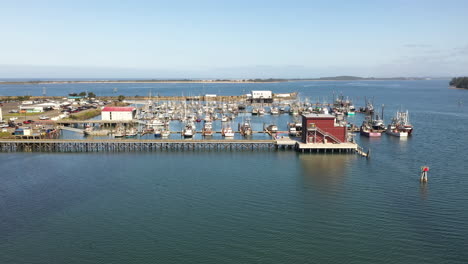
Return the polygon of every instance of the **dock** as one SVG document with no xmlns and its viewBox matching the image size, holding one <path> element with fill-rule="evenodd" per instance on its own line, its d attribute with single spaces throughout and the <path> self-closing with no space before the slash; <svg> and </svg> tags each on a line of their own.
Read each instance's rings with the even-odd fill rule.
<svg viewBox="0 0 468 264">
<path fill-rule="evenodd" d="M 187 151 L 202 150 L 212 150 L 216 151 L 229 150 L 244 151 L 290 149 L 300 152 L 317 153 L 356 153 L 362 156 L 367 155 L 356 143 L 347 143 L 335 144 L 329 143 L 305 144 L 293 139 L 286 138 L 282 138 L 277 140 L 236 140 L 232 139 L 216 140 L 195 140 L 191 139 L 169 140 L 162 139 L 158 140 L 124 139 L 90 139 L 82 140 L 60 139 L 6 139 L 0 140 L 0 152 L 145 152 L 175 150 Z"/>
</svg>

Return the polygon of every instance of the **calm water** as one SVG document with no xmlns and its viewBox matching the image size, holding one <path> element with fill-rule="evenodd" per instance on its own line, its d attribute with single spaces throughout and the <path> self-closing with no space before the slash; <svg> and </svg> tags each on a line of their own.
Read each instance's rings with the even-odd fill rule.
<svg viewBox="0 0 468 264">
<path fill-rule="evenodd" d="M 409 111 L 415 129 L 414 136 L 406 140 L 385 136 L 379 139 L 357 138 L 362 146 L 372 150 L 371 161 L 352 155 L 328 155 L 300 154 L 289 151 L 233 152 L 177 152 L 92 154 L 0 153 L 0 263 L 468 263 L 468 257 L 468 171 L 466 165 L 468 161 L 468 91 L 447 89 L 447 81 L 384 81 L 378 82 L 308 82 L 240 85 L 234 84 L 197 85 L 153 84 L 124 85 L 47 85 L 47 94 L 56 95 L 87 90 L 104 95 L 117 86 L 121 95 L 146 95 L 150 89 L 153 94 L 167 95 L 212 93 L 223 94 L 238 94 L 251 89 L 270 89 L 276 92 L 296 91 L 313 101 L 332 100 L 333 92 L 348 95 L 361 107 L 364 96 L 375 97 L 375 105 L 385 104 L 386 120 L 401 106 Z M 0 86 L 0 94 L 42 94 L 42 86 Z M 431 167 L 428 185 L 421 185 L 418 180 L 418 168 L 425 163 Z M 358 124 L 361 117 L 356 115 L 355 120 Z"/>
</svg>

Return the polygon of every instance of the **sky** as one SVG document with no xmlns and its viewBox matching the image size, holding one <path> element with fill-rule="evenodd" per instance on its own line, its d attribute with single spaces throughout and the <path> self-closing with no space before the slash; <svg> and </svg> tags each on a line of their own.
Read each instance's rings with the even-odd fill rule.
<svg viewBox="0 0 468 264">
<path fill-rule="evenodd" d="M 314 1 L 236 0 L 160 1 L 154 0 L 112 1 L 24 0 L 20 1 L 0 0 L 0 78 L 221 78 L 304 78 L 346 75 L 369 77 L 423 76 L 440 77 L 468 75 L 468 1 L 398 0 L 386 1 L 372 0 Z"/>
</svg>

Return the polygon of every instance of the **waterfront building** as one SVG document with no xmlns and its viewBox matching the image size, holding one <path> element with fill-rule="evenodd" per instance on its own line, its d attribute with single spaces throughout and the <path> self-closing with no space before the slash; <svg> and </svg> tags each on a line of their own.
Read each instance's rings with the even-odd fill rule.
<svg viewBox="0 0 468 264">
<path fill-rule="evenodd" d="M 124 121 L 128 121 L 134 119 L 136 115 L 136 108 L 134 107 L 104 107 L 102 110 L 101 114 L 102 120 L 107 120 Z"/>
<path fill-rule="evenodd" d="M 271 103 L 273 100 L 273 96 L 272 91 L 266 91 L 255 90 L 251 91 L 251 95 L 250 99 L 252 102 L 261 103 Z"/>
<path fill-rule="evenodd" d="M 338 123 L 335 116 L 328 114 L 306 114 L 302 116 L 302 142 L 307 143 L 347 143 L 347 130 L 345 125 Z"/>
</svg>

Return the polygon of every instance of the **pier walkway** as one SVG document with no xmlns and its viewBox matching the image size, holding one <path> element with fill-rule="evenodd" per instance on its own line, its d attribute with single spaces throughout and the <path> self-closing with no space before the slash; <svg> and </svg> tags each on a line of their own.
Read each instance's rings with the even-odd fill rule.
<svg viewBox="0 0 468 264">
<path fill-rule="evenodd" d="M 0 152 L 15 152 L 19 151 L 30 152 L 135 152 L 133 151 L 144 152 L 166 150 L 242 150 L 248 151 L 261 150 L 292 149 L 299 152 L 318 153 L 356 153 L 362 156 L 368 156 L 356 143 L 349 143 L 333 144 L 329 143 L 309 144 L 302 143 L 297 140 L 288 138 L 281 138 L 277 140 L 233 140 L 196 140 L 192 139 L 170 140 L 111 139 L 90 139 L 82 140 L 60 139 L 4 139 L 0 140 Z"/>
</svg>

